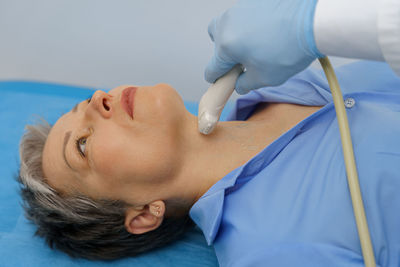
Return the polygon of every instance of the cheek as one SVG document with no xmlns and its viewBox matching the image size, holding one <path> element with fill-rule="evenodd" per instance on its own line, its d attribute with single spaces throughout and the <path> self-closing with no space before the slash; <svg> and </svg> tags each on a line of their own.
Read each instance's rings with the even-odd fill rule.
<svg viewBox="0 0 400 267">
<path fill-rule="evenodd" d="M 121 147 L 116 142 L 110 141 L 103 142 L 93 142 L 92 147 L 92 155 L 93 165 L 96 172 L 97 173 L 102 175 L 100 176 L 112 178 L 118 174 L 120 170 L 120 166 L 118 166 L 119 158 Z"/>
<path fill-rule="evenodd" d="M 176 168 L 179 161 L 177 157 L 175 140 L 168 137 L 157 131 L 149 132 L 139 136 L 133 135 L 132 130 L 121 130 L 115 131 L 102 132 L 102 136 L 96 136 L 96 140 L 92 143 L 93 157 L 93 164 L 95 167 L 97 175 L 103 184 L 111 187 L 122 186 L 130 184 L 145 184 L 160 183 L 173 178 Z M 110 136 L 114 138 L 105 138 Z"/>
</svg>

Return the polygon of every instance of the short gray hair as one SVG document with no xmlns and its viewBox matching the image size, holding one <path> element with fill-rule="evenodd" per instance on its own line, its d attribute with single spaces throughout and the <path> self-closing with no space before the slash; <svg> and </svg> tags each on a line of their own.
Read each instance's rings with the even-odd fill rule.
<svg viewBox="0 0 400 267">
<path fill-rule="evenodd" d="M 36 235 L 43 237 L 51 248 L 58 248 L 73 257 L 81 257 L 94 260 L 110 260 L 118 258 L 137 255 L 143 252 L 163 246 L 180 238 L 187 231 L 195 225 L 187 214 L 185 216 L 165 218 L 162 224 L 155 230 L 139 235 L 130 234 L 124 227 L 125 212 L 129 205 L 121 200 L 97 199 L 95 200 L 83 195 L 77 195 L 69 196 L 61 194 L 47 184 L 42 169 L 42 154 L 45 143 L 52 126 L 43 120 L 39 123 L 34 125 L 28 125 L 20 143 L 20 171 L 16 178 L 20 185 L 20 190 L 26 217 L 37 226 Z"/>
</svg>

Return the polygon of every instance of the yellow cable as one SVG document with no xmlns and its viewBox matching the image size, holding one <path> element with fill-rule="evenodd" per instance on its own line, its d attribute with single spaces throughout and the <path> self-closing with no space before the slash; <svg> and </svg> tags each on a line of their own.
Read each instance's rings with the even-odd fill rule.
<svg viewBox="0 0 400 267">
<path fill-rule="evenodd" d="M 328 58 L 324 57 L 319 59 L 319 60 L 327 78 L 331 91 L 337 116 L 341 138 L 344 158 L 346 168 L 347 178 L 351 196 L 355 218 L 356 222 L 361 245 L 365 266 L 370 267 L 375 267 L 376 265 L 370 236 L 363 203 L 359 183 L 357 171 L 355 162 L 352 142 L 345 108 L 341 91 L 335 74 L 331 64 Z"/>
</svg>

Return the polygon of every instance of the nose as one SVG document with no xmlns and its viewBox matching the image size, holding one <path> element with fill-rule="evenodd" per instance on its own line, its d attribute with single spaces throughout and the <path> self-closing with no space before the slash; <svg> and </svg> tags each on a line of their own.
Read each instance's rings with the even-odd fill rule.
<svg viewBox="0 0 400 267">
<path fill-rule="evenodd" d="M 87 108 L 86 113 L 91 114 L 101 114 L 99 115 L 106 119 L 111 118 L 113 110 L 112 105 L 112 96 L 103 91 L 99 90 L 93 94 L 89 104 Z"/>
</svg>

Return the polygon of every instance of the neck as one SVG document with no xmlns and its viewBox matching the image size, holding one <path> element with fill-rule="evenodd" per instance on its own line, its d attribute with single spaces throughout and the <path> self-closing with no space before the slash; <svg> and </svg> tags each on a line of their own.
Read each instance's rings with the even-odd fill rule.
<svg viewBox="0 0 400 267">
<path fill-rule="evenodd" d="M 170 188 L 170 197 L 177 199 L 184 199 L 190 207 L 210 188 L 222 178 L 235 169 L 244 164 L 281 135 L 307 116 L 316 111 L 319 107 L 304 107 L 295 105 L 281 104 L 270 104 L 261 114 L 257 112 L 248 121 L 238 121 L 220 122 L 211 134 L 207 136 L 199 133 L 197 129 L 197 117 L 189 114 L 186 120 L 185 127 L 181 133 L 182 147 L 181 151 L 182 155 L 182 164 L 179 173 Z"/>
<path fill-rule="evenodd" d="M 186 177 L 192 177 L 197 184 L 192 194 L 193 198 L 193 203 L 199 199 L 208 189 L 231 171 L 244 164 L 264 148 L 267 142 L 262 142 L 257 135 L 264 126 L 261 122 L 241 121 L 233 121 L 231 122 L 220 122 L 212 134 L 206 136 L 199 133 L 194 133 L 193 139 L 187 140 L 190 145 L 186 147 L 186 155 L 185 159 L 186 163 L 182 173 Z M 196 130 L 197 128 L 197 117 L 196 119 Z M 269 140 L 266 137 L 265 141 Z"/>
</svg>

